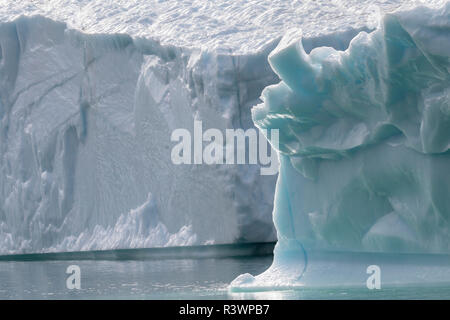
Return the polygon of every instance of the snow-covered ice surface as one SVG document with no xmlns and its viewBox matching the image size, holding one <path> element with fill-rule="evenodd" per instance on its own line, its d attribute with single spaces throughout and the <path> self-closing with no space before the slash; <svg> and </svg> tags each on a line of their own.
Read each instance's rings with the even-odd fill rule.
<svg viewBox="0 0 450 320">
<path fill-rule="evenodd" d="M 253 119 L 258 127 L 265 129 L 276 128 L 280 130 L 279 148 L 281 164 L 275 198 L 274 219 L 278 237 L 273 265 L 264 273 L 255 277 L 248 274 L 238 277 L 231 285 L 234 291 L 303 286 L 320 282 L 320 275 L 310 276 L 317 271 L 312 253 L 319 251 L 434 254 L 443 254 L 447 262 L 450 247 L 450 134 L 450 2 L 436 9 L 421 7 L 385 15 L 376 30 L 370 33 L 362 32 L 352 40 L 347 50 L 340 51 L 327 47 L 314 48 L 308 55 L 302 46 L 300 33 L 294 31 L 286 35 L 269 57 L 270 64 L 282 80 L 279 84 L 267 87 L 262 94 L 263 103 L 253 108 Z M 417 269 L 417 274 L 424 279 L 438 279 L 450 282 L 448 264 L 436 278 Z M 331 273 L 338 278 L 353 267 L 324 270 L 322 275 L 333 283 Z M 376 255 L 371 255 L 367 261 L 377 261 Z"/>
<path fill-rule="evenodd" d="M 0 253 L 86 250 L 249 241 L 273 241 L 275 237 L 271 214 L 276 176 L 260 176 L 258 165 L 237 166 L 173 165 L 170 158 L 172 130 L 179 128 L 192 129 L 194 120 L 202 120 L 205 128 L 253 128 L 250 109 L 260 102 L 259 97 L 263 88 L 280 81 L 266 60 L 287 29 L 302 29 L 304 50 L 326 45 L 343 51 L 357 32 L 375 27 L 380 12 L 388 12 L 403 5 L 414 6 L 412 1 L 339 1 L 25 1 L 0 1 Z"/>
<path fill-rule="evenodd" d="M 389 12 L 403 6 L 414 6 L 418 3 L 427 3 L 427 5 L 438 5 L 442 0 L 413 1 L 409 0 L 289 0 L 260 0 L 238 1 L 219 0 L 215 1 L 195 0 L 119 0 L 115 1 L 93 0 L 42 0 L 8 1 L 2 0 L 0 8 L 0 21 L 11 21 L 22 15 L 42 15 L 57 21 L 68 23 L 69 27 L 88 33 L 121 33 L 136 37 L 159 39 L 163 45 L 171 45 L 194 48 L 208 48 L 241 53 L 257 52 L 292 28 L 303 29 L 305 38 L 320 38 L 326 35 L 331 36 L 335 33 L 344 31 L 351 27 L 355 29 L 367 27 L 374 28 L 381 12 Z"/>
</svg>

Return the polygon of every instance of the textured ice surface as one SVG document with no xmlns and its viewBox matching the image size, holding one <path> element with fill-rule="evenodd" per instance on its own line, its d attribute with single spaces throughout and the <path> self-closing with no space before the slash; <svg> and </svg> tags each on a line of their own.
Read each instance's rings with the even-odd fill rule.
<svg viewBox="0 0 450 320">
<path fill-rule="evenodd" d="M 255 124 L 263 129 L 278 128 L 280 137 L 279 147 L 281 167 L 275 197 L 274 219 L 278 237 L 273 266 L 268 271 L 256 277 L 244 275 L 235 280 L 233 287 L 297 286 L 302 284 L 302 276 L 308 273 L 308 252 L 312 250 L 414 253 L 450 253 L 450 108 L 450 2 L 438 9 L 421 7 L 408 11 L 400 11 L 384 16 L 377 30 L 370 33 L 362 32 L 352 40 L 347 50 L 340 51 L 327 47 L 314 48 L 308 55 L 304 50 L 298 32 L 289 32 L 269 56 L 270 64 L 282 80 L 279 84 L 267 87 L 262 94 L 263 103 L 252 109 Z"/>
<path fill-rule="evenodd" d="M 97 225 L 91 230 L 87 229 L 79 234 L 66 237 L 63 241 L 52 248 L 52 251 L 78 251 L 103 250 L 106 248 L 141 248 L 171 246 L 189 246 L 197 243 L 197 238 L 196 234 L 192 232 L 192 226 L 182 226 L 178 232 L 170 233 L 165 225 L 161 223 L 158 215 L 156 202 L 150 193 L 147 201 L 139 207 L 128 212 L 121 214 L 113 226 L 107 226 Z"/>
<path fill-rule="evenodd" d="M 214 1 L 196 0 L 138 0 L 134 1 L 126 0 L 107 1 L 99 0 L 26 0 L 20 1 L 4 1 L 0 7 L 0 20 L 9 22 L 21 15 L 39 14 L 54 20 L 68 23 L 70 27 L 89 33 L 122 33 L 134 36 L 159 39 L 164 44 L 187 47 L 217 49 L 241 54 L 259 51 L 274 40 L 282 36 L 288 29 L 302 27 L 305 38 L 312 38 L 321 43 L 336 41 L 332 35 L 350 28 L 374 27 L 381 12 L 389 12 L 401 6 L 413 6 L 417 3 L 438 4 L 444 0 L 425 0 L 421 1 L 407 0 L 302 0 L 254 0 L 238 1 L 218 0 Z"/>
<path fill-rule="evenodd" d="M 0 25 L 1 64 L 0 69 L 0 253 L 80 250 L 216 243 L 231 243 L 237 241 L 273 241 L 275 237 L 271 214 L 276 176 L 261 176 L 259 165 L 173 165 L 170 156 L 174 143 L 170 141 L 172 130 L 184 127 L 193 133 L 194 119 L 203 121 L 204 128 L 248 128 L 252 126 L 250 107 L 257 103 L 261 90 L 268 84 L 278 82 L 266 61 L 270 48 L 255 55 L 239 56 L 171 46 L 162 46 L 152 39 L 134 39 L 126 35 L 88 35 L 67 28 L 65 24 L 39 16 L 28 18 L 24 17 Z M 150 193 L 154 210 L 132 211 L 148 202 Z"/>
</svg>

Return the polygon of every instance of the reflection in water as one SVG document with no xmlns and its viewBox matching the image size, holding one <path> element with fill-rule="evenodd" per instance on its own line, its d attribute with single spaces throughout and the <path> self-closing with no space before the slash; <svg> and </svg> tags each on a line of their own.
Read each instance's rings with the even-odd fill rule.
<svg viewBox="0 0 450 320">
<path fill-rule="evenodd" d="M 229 298 L 232 299 L 256 300 L 284 300 L 289 295 L 289 291 L 267 291 L 263 292 L 259 292 L 237 293 L 229 293 Z"/>
<path fill-rule="evenodd" d="M 251 299 L 278 300 L 308 300 L 327 299 L 331 300 L 364 299 L 368 300 L 383 299 L 450 299 L 450 284 L 439 285 L 435 284 L 430 286 L 389 286 L 385 287 L 380 290 L 369 290 L 364 287 L 332 287 L 324 288 L 308 287 L 298 290 L 292 290 L 263 292 L 231 293 L 229 299 Z"/>
<path fill-rule="evenodd" d="M 95 260 L 75 261 L 19 261 L 0 262 L 0 299 L 78 299 L 82 298 L 95 299 L 121 298 L 142 299 L 177 299 L 181 298 L 202 299 L 226 299 L 229 282 L 246 270 L 256 274 L 263 272 L 271 264 L 272 256 L 262 257 L 203 259 L 151 260 L 124 260 L 102 261 Z M 66 288 L 66 280 L 69 275 L 66 272 L 67 266 L 76 264 L 81 268 L 81 290 L 70 290 Z"/>
</svg>

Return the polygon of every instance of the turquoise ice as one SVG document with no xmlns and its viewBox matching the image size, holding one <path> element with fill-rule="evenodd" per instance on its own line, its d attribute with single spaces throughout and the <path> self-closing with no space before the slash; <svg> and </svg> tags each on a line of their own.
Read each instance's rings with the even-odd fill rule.
<svg viewBox="0 0 450 320">
<path fill-rule="evenodd" d="M 282 81 L 263 90 L 262 97 L 263 103 L 254 107 L 252 113 L 254 122 L 260 129 L 279 129 L 279 153 L 281 166 L 275 195 L 274 218 L 278 238 L 273 266 L 257 278 L 248 274 L 240 276 L 233 282 L 232 287 L 265 287 L 302 285 L 301 278 L 308 266 L 308 251 L 336 251 L 392 253 L 450 253 L 450 3 L 439 9 L 420 7 L 407 11 L 398 11 L 384 16 L 374 32 L 361 32 L 352 40 L 347 50 L 340 51 L 327 47 L 317 47 L 307 54 L 302 46 L 301 33 L 295 30 L 288 33 L 269 57 L 270 65 Z"/>
</svg>

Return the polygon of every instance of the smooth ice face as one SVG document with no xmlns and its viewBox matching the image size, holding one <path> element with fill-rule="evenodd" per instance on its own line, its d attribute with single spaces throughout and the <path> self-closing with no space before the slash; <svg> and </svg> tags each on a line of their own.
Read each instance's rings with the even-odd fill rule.
<svg viewBox="0 0 450 320">
<path fill-rule="evenodd" d="M 450 253 L 450 152 L 450 3 L 437 10 L 420 7 L 408 12 L 398 12 L 384 16 L 377 30 L 369 34 L 362 32 L 352 40 L 346 52 L 326 47 L 316 48 L 307 54 L 297 33 L 290 32 L 269 56 L 270 64 L 282 80 L 279 84 L 267 87 L 262 94 L 263 103 L 253 108 L 253 120 L 258 127 L 265 129 L 279 129 L 279 150 L 281 166 L 275 197 L 274 219 L 279 241 L 275 253 L 274 265 L 267 272 L 255 278 L 247 276 L 235 280 L 233 287 L 244 287 L 274 285 L 297 283 L 306 268 L 308 250 L 316 250 L 415 253 Z"/>
</svg>

